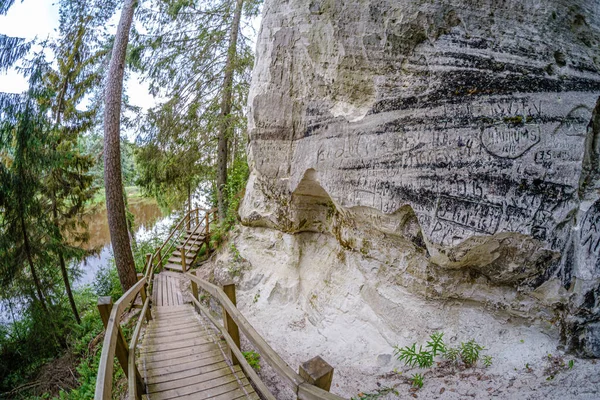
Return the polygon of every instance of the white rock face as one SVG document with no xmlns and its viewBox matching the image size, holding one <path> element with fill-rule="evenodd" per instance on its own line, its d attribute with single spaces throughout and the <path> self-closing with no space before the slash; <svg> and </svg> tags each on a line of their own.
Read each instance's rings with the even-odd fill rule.
<svg viewBox="0 0 600 400">
<path fill-rule="evenodd" d="M 276 228 L 287 233 L 314 232 L 331 235 L 346 251 L 358 254 L 376 269 L 387 269 L 379 278 L 392 279 L 400 289 L 430 300 L 474 301 L 485 308 L 522 318 L 565 341 L 569 348 L 590 356 L 600 357 L 600 95 L 600 3 L 596 0 L 419 1 L 411 0 L 297 1 L 266 0 L 249 103 L 251 177 L 240 214 L 247 226 Z"/>
</svg>

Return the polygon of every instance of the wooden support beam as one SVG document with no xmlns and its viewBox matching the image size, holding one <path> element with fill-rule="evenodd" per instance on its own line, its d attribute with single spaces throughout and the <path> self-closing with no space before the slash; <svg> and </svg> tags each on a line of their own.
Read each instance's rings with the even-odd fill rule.
<svg viewBox="0 0 600 400">
<path fill-rule="evenodd" d="M 129 351 L 123 334 L 117 321 L 116 325 L 117 331 L 117 341 L 115 349 L 115 354 L 126 376 L 129 377 L 129 370 L 128 365 Z M 109 296 L 99 297 L 97 306 L 99 310 L 101 318 L 105 328 L 107 327 L 113 306 L 112 298 Z M 145 393 L 143 381 L 139 372 L 136 366 L 135 371 L 137 384 L 139 393 Z"/>
<path fill-rule="evenodd" d="M 192 294 L 194 299 L 199 300 L 199 295 L 198 286 L 196 282 L 192 280 L 191 281 L 191 288 Z M 197 276 L 197 273 L 196 274 Z"/>
<path fill-rule="evenodd" d="M 146 304 L 148 283 L 147 282 L 144 284 L 144 288 L 141 289 L 140 292 L 142 303 L 142 308 L 145 303 Z M 146 308 L 145 315 L 146 320 L 149 322 L 152 318 L 151 313 L 149 308 Z M 138 277 L 138 281 L 144 278 L 144 275 L 138 272 L 137 277 Z M 150 262 L 150 257 L 152 256 L 149 252 L 146 256 L 147 261 Z"/>
<path fill-rule="evenodd" d="M 225 329 L 226 329 L 236 345 L 238 349 L 241 349 L 240 344 L 240 336 L 239 329 L 237 325 L 233 319 L 229 314 L 225 308 L 223 308 L 223 321 Z M 223 290 L 225 294 L 233 304 L 236 307 L 236 299 L 235 284 L 230 284 L 223 286 Z M 234 365 L 238 365 L 239 361 L 233 352 L 229 348 L 228 352 L 231 360 Z"/>
<path fill-rule="evenodd" d="M 333 367 L 323 360 L 320 356 L 317 356 L 301 364 L 299 368 L 299 375 L 308 383 L 326 391 L 330 391 L 334 371 Z"/>
<path fill-rule="evenodd" d="M 187 270 L 186 265 L 186 259 L 185 255 L 186 253 L 186 249 L 184 245 L 181 250 L 181 259 L 182 273 L 186 273 Z"/>
</svg>

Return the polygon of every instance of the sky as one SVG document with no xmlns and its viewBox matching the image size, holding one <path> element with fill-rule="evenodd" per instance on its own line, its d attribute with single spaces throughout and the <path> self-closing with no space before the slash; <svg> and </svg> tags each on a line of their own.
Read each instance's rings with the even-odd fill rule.
<svg viewBox="0 0 600 400">
<path fill-rule="evenodd" d="M 59 24 L 58 5 L 54 0 L 26 0 L 22 2 L 17 0 L 6 16 L 0 16 L 0 33 L 10 36 L 22 37 L 28 39 L 43 39 L 56 36 Z M 147 109 L 155 105 L 155 101 L 149 93 L 147 84 L 139 82 L 139 74 L 131 74 L 127 87 L 127 93 L 132 104 Z M 0 92 L 20 93 L 27 89 L 27 80 L 14 69 L 4 74 L 0 74 Z"/>
</svg>

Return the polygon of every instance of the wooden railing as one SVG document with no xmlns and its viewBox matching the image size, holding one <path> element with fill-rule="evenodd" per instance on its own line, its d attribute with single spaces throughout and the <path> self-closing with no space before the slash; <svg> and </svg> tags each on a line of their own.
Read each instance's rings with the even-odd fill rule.
<svg viewBox="0 0 600 400">
<path fill-rule="evenodd" d="M 170 234 L 152 256 L 152 258 L 159 266 L 159 273 L 164 259 L 169 257 L 173 249 L 174 245 L 179 238 L 180 237 L 174 238 L 174 234 L 178 231 L 181 237 L 184 233 L 183 225 L 185 225 L 189 231 L 191 228 L 191 222 L 195 220 L 195 225 L 196 229 L 204 224 L 207 237 L 210 233 L 210 224 L 216 222 L 216 209 L 206 210 L 199 207 L 188 212 L 178 223 L 172 230 Z M 150 269 L 148 265 L 144 275 L 147 277 Z M 204 217 L 200 220 L 200 212 L 204 212 Z"/>
<path fill-rule="evenodd" d="M 267 362 L 284 380 L 300 400 L 339 400 L 344 399 L 314 385 L 291 368 L 270 346 L 257 332 L 236 307 L 235 285 L 227 285 L 223 289 L 188 272 L 184 275 L 191 281 L 192 300 L 197 309 L 208 318 L 215 327 L 220 330 L 230 349 L 230 357 L 234 364 L 239 364 L 261 394 L 267 399 L 275 399 L 242 354 L 240 348 L 240 341 L 239 330 L 241 330 L 259 353 Z M 198 301 L 198 290 L 199 286 L 221 304 L 223 311 L 223 325 L 219 324 L 208 309 Z M 331 375 L 325 385 L 328 389 L 331 382 Z"/>
<path fill-rule="evenodd" d="M 145 385 L 135 363 L 135 354 L 143 322 L 151 320 L 150 305 L 154 274 L 162 269 L 163 257 L 172 245 L 165 250 L 166 243 L 172 242 L 174 234 L 184 226 L 189 230 L 192 219 L 196 222 L 194 232 L 198 231 L 200 226 L 204 226 L 206 238 L 208 237 L 210 226 L 216 216 L 215 210 L 196 209 L 189 212 L 178 223 L 162 246 L 153 254 L 147 254 L 145 274 L 138 274 L 139 281 L 113 304 L 111 297 L 101 297 L 97 303 L 105 328 L 105 334 L 96 383 L 95 400 L 110 400 L 112 395 L 114 358 L 116 357 L 128 379 L 128 400 L 140 400 L 145 392 Z M 199 278 L 195 275 L 185 271 L 185 261 L 183 260 L 184 275 L 191 281 L 192 300 L 196 308 L 209 319 L 214 326 L 220 330 L 228 345 L 230 353 L 229 357 L 234 365 L 239 365 L 265 399 L 276 400 L 240 351 L 240 329 L 272 368 L 282 377 L 300 400 L 341 400 L 342 398 L 328 392 L 334 369 L 317 379 L 300 366 L 300 375 L 290 368 L 249 323 L 236 307 L 235 286 L 231 284 L 221 288 Z M 129 346 L 120 327 L 120 320 L 123 313 L 135 300 L 139 294 L 142 299 L 142 307 Z M 198 301 L 199 287 L 213 297 L 221 304 L 223 311 L 223 326 L 219 323 L 207 308 Z M 201 224 L 198 212 L 205 212 Z M 182 254 L 186 253 L 183 245 Z"/>
<path fill-rule="evenodd" d="M 140 399 L 145 392 L 145 386 L 135 362 L 135 352 L 144 319 L 148 321 L 152 318 L 149 307 L 151 302 L 152 284 L 155 270 L 162 268 L 163 257 L 173 245 L 173 238 L 175 233 L 182 230 L 182 227 L 190 228 L 191 221 L 195 221 L 195 232 L 201 226 L 205 226 L 206 235 L 208 235 L 210 223 L 214 221 L 215 210 L 206 210 L 198 208 L 190 211 L 180 220 L 163 244 L 154 254 L 147 254 L 144 274 L 138 274 L 138 282 L 133 286 L 113 304 L 111 297 L 101 297 L 98 301 L 98 308 L 105 327 L 105 336 L 98 371 L 94 400 L 110 400 L 112 395 L 114 357 L 116 357 L 128 379 L 129 399 L 133 400 Z M 134 302 L 139 294 L 142 299 L 142 309 L 132 335 L 131 341 L 128 346 L 120 326 L 121 315 Z M 199 216 L 200 211 L 205 213 L 201 224 Z M 167 243 L 171 244 L 165 252 L 165 247 Z"/>
</svg>

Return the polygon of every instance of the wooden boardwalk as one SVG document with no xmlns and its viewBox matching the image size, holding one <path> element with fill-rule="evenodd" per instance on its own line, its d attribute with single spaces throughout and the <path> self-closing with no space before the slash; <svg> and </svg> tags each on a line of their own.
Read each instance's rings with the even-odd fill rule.
<svg viewBox="0 0 600 400">
<path fill-rule="evenodd" d="M 210 223 L 216 223 L 216 209 L 209 210 L 195 209 L 189 211 L 178 223 L 161 246 L 153 253 L 147 254 L 145 272 L 139 275 L 139 280 L 114 303 L 110 295 L 98 298 L 98 308 L 105 330 L 94 396 L 94 400 L 111 400 L 113 396 L 115 358 L 127 377 L 127 400 L 206 399 L 228 400 L 239 399 L 277 400 L 246 359 L 241 349 L 240 333 L 244 334 L 261 356 L 296 395 L 299 400 L 344 400 L 329 392 L 334 369 L 318 356 L 300 365 L 300 373 L 295 373 L 249 323 L 236 307 L 235 284 L 230 284 L 219 287 L 188 271 L 203 246 L 209 252 Z M 141 307 L 134 329 L 127 340 L 121 328 L 121 321 L 125 311 Z M 222 323 L 201 300 L 207 294 L 222 306 Z M 188 296 L 183 297 L 182 288 L 188 290 Z M 184 284 L 183 279 L 190 282 L 189 286 Z"/>
<path fill-rule="evenodd" d="M 260 399 L 238 365 L 233 365 L 226 356 L 228 349 L 226 342 L 218 337 L 205 319 L 195 311 L 192 305 L 183 303 L 180 278 L 181 274 L 170 272 L 163 272 L 155 276 L 152 301 L 154 305 L 152 321 L 148 325 L 140 350 L 138 361 L 138 368 L 145 381 L 148 400 L 179 399 L 217 399 L 221 400 L 242 399 Z"/>
</svg>

